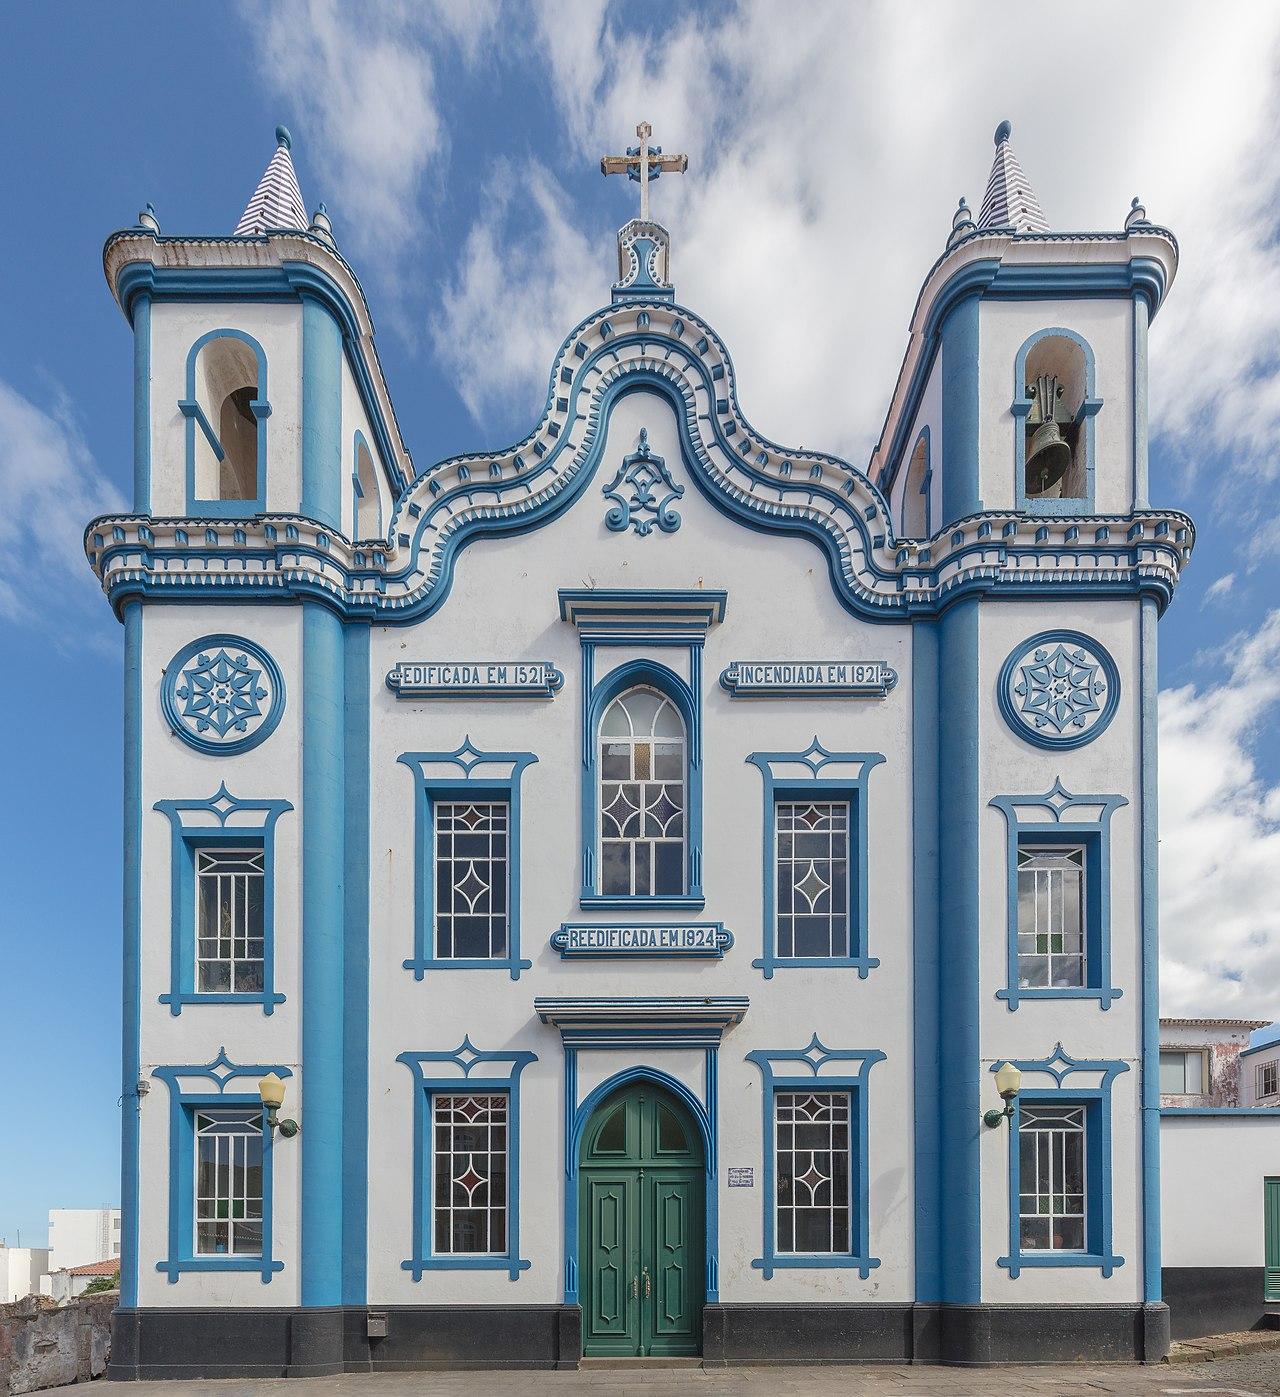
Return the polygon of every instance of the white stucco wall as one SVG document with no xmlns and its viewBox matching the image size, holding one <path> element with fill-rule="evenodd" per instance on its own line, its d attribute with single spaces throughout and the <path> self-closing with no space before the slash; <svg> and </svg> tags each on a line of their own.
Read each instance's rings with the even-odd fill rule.
<svg viewBox="0 0 1280 1397">
<path fill-rule="evenodd" d="M 48 1239 L 50 1252 L 49 1269 L 53 1271 L 85 1265 L 119 1256 L 121 1215 L 119 1208 L 98 1209 L 50 1209 Z"/>
<path fill-rule="evenodd" d="M 1261 1267 L 1264 1263 L 1264 1180 L 1280 1177 L 1280 1113 L 1265 1112 L 1256 1117 L 1165 1115 L 1160 1119 L 1162 1231 L 1162 1264 L 1167 1267 Z"/>
</svg>

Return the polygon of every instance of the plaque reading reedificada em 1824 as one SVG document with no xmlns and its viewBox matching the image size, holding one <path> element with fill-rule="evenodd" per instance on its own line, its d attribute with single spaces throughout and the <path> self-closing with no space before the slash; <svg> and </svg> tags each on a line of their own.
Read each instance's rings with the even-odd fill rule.
<svg viewBox="0 0 1280 1397">
<path fill-rule="evenodd" d="M 881 660 L 845 661 L 811 660 L 787 661 L 757 661 L 735 660 L 720 675 L 721 686 L 733 697 L 750 698 L 832 697 L 843 698 L 884 698 L 897 682 L 897 672 Z"/>
<path fill-rule="evenodd" d="M 550 937 L 550 945 L 564 958 L 611 958 L 656 957 L 721 958 L 733 943 L 733 936 L 719 921 L 657 925 L 633 925 L 578 923 L 565 923 Z"/>
<path fill-rule="evenodd" d="M 485 661 L 479 662 L 437 661 L 433 662 L 401 662 L 386 675 L 387 686 L 400 698 L 550 698 L 564 685 L 564 674 L 549 662 L 527 661 L 515 662 Z"/>
</svg>

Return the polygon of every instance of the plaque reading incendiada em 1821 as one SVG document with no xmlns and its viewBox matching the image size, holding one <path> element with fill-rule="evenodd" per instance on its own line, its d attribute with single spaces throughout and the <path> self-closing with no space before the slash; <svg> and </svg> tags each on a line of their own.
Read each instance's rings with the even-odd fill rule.
<svg viewBox="0 0 1280 1397">
<path fill-rule="evenodd" d="M 720 684 L 731 696 L 741 698 L 791 698 L 795 697 L 884 698 L 897 682 L 897 672 L 881 660 L 837 660 L 757 661 L 735 660 L 721 673 Z"/>
</svg>

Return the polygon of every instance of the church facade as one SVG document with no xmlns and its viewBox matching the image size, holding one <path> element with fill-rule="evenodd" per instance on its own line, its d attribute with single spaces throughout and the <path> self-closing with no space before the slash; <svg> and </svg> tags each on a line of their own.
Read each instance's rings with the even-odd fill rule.
<svg viewBox="0 0 1280 1397">
<path fill-rule="evenodd" d="M 729 348 L 674 292 L 668 233 L 648 215 L 649 180 L 684 168 L 648 138 L 604 166 L 640 181 L 642 217 L 620 230 L 618 284 L 562 341 L 540 423 L 519 445 L 417 468 L 402 442 L 363 293 L 321 209 L 307 217 L 285 133 L 234 236 L 170 237 L 150 210 L 106 242 L 105 275 L 135 335 L 134 511 L 90 523 L 85 548 L 125 635 L 123 1284 L 110 1369 L 116 1378 L 302 1374 L 382 1368 L 576 1366 L 586 1357 L 702 1357 L 702 1362 L 1152 1360 L 1169 1344 L 1160 1270 L 1156 906 L 1156 627 L 1193 545 L 1191 521 L 1147 500 L 1146 333 L 1177 269 L 1176 241 L 1136 204 L 1119 232 L 1052 233 L 1001 124 L 982 209 L 962 207 L 920 293 L 883 433 L 866 467 L 770 441 L 739 406 Z"/>
</svg>

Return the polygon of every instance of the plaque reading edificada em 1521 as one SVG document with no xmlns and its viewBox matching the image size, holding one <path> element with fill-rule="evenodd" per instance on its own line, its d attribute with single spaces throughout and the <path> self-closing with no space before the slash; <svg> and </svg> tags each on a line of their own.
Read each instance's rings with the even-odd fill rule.
<svg viewBox="0 0 1280 1397">
<path fill-rule="evenodd" d="M 401 699 L 434 698 L 551 698 L 564 684 L 564 674 L 549 662 L 529 661 L 451 661 L 417 662 L 406 661 L 395 666 L 386 676 L 387 686 Z"/>
</svg>

